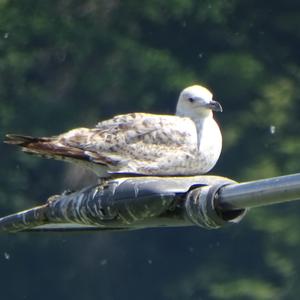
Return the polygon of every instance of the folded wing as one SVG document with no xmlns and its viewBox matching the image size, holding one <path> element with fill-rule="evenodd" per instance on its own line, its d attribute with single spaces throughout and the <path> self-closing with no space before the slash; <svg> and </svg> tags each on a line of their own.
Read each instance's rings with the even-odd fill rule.
<svg viewBox="0 0 300 300">
<path fill-rule="evenodd" d="M 186 164 L 189 160 L 192 163 L 197 151 L 197 134 L 194 122 L 188 118 L 168 115 L 157 115 L 141 113 L 131 113 L 133 114 L 119 115 L 109 120 L 98 123 L 95 128 L 91 129 L 85 128 L 78 128 L 55 137 L 45 138 L 35 138 L 26 136 L 14 135 L 8 135 L 5 142 L 22 146 L 23 151 L 51 158 L 66 160 L 73 162 L 83 161 L 92 164 L 100 165 L 106 168 L 108 173 L 130 173 L 150 175 L 168 175 L 178 171 L 178 175 L 182 175 L 181 169 L 187 169 Z"/>
</svg>

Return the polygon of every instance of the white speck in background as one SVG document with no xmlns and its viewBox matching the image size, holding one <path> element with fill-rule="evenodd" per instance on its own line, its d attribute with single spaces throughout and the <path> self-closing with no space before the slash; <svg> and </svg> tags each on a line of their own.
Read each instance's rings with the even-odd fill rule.
<svg viewBox="0 0 300 300">
<path fill-rule="evenodd" d="M 272 135 L 275 134 L 276 130 L 276 127 L 274 125 L 270 125 L 270 132 Z"/>
<path fill-rule="evenodd" d="M 100 265 L 103 266 L 107 265 L 108 261 L 107 259 L 103 259 L 100 261 Z"/>
<path fill-rule="evenodd" d="M 4 258 L 7 260 L 11 259 L 10 258 L 10 254 L 6 252 L 4 252 Z"/>
</svg>

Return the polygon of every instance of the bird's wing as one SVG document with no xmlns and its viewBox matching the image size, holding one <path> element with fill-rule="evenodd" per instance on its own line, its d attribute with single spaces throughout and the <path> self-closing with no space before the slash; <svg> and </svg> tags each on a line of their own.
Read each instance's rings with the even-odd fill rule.
<svg viewBox="0 0 300 300">
<path fill-rule="evenodd" d="M 47 158 L 52 158 L 77 163 L 97 171 L 97 165 L 100 165 L 106 169 L 106 172 L 117 173 L 155 174 L 162 175 L 175 174 L 180 168 L 188 173 L 186 161 L 191 160 L 190 166 L 193 167 L 194 156 L 197 155 L 197 133 L 195 124 L 191 119 L 168 115 L 159 115 L 140 113 L 131 113 L 133 114 L 119 115 L 109 120 L 98 123 L 95 128 L 90 129 L 86 128 L 77 128 L 60 135 L 48 138 L 37 138 L 28 136 L 16 135 L 7 135 L 5 142 L 21 146 L 23 151 Z"/>
<path fill-rule="evenodd" d="M 153 169 L 163 167 L 163 163 L 169 162 L 169 164 L 175 163 L 181 157 L 191 156 L 195 153 L 197 146 L 197 134 L 195 124 L 191 119 L 168 115 L 157 115 L 141 113 L 131 113 L 133 114 L 119 115 L 109 120 L 98 123 L 94 129 L 76 129 L 58 137 L 58 142 L 69 147 L 84 150 L 84 153 L 92 162 L 107 165 L 110 171 L 114 172 L 143 173 L 147 174 L 149 170 L 150 164 Z"/>
</svg>

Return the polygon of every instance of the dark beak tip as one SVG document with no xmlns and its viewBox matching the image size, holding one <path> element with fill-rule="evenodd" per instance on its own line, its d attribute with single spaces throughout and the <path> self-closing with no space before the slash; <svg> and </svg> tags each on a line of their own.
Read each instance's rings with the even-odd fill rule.
<svg viewBox="0 0 300 300">
<path fill-rule="evenodd" d="M 218 101 L 214 101 L 213 99 L 212 104 L 213 104 L 212 106 L 212 110 L 218 112 L 223 112 L 223 109 L 221 105 Z"/>
</svg>

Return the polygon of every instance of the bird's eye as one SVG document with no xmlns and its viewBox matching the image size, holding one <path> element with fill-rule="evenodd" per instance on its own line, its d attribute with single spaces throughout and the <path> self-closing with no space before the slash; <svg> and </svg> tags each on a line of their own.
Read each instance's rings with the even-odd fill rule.
<svg viewBox="0 0 300 300">
<path fill-rule="evenodd" d="M 188 99 L 190 103 L 193 103 L 194 102 L 194 98 L 190 97 Z"/>
</svg>

